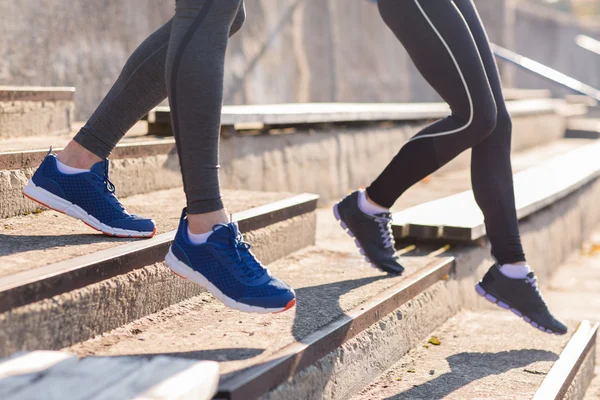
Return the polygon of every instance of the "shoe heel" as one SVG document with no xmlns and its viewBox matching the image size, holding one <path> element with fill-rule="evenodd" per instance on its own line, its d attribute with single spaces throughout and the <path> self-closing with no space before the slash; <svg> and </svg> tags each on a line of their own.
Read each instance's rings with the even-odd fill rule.
<svg viewBox="0 0 600 400">
<path fill-rule="evenodd" d="M 68 201 L 59 197 L 48 191 L 38 186 L 31 180 L 29 181 L 23 190 L 23 194 L 30 199 L 46 207 L 62 213 L 66 214 L 68 209 L 72 204 Z"/>
<path fill-rule="evenodd" d="M 339 208 L 338 210 L 339 203 L 336 203 L 333 207 L 333 213 L 336 220 L 339 221 L 341 220 L 341 217 L 339 213 Z"/>
</svg>

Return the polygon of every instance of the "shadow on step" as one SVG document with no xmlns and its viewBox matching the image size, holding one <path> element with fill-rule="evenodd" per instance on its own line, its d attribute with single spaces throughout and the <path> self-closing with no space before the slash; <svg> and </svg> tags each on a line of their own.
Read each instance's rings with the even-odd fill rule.
<svg viewBox="0 0 600 400">
<path fill-rule="evenodd" d="M 363 278 L 341 281 L 314 286 L 301 288 L 296 290 L 297 299 L 296 312 L 292 330 L 292 334 L 297 341 L 302 341 L 302 339 L 322 326 L 340 317 L 345 313 L 340 304 L 340 298 L 351 291 L 358 288 L 388 277 L 387 275 L 381 275 Z"/>
<path fill-rule="evenodd" d="M 125 243 L 123 239 L 117 238 L 113 238 L 97 233 L 89 234 L 77 234 L 55 235 L 10 235 L 0 234 L 0 243 L 3 243 L 0 247 L 0 257 L 15 254 L 38 250 L 43 250 L 52 248 L 81 245 L 85 245 L 103 242 L 119 241 Z"/>
<path fill-rule="evenodd" d="M 297 298 L 296 313 L 292 329 L 292 335 L 297 342 L 307 344 L 313 344 L 303 352 L 297 353 L 284 351 L 284 356 L 254 363 L 237 370 L 229 372 L 221 376 L 220 385 L 220 394 L 216 398 L 229 397 L 228 390 L 239 390 L 240 382 L 246 382 L 241 386 L 243 391 L 246 383 L 259 393 L 273 389 L 281 383 L 280 378 L 284 381 L 298 372 L 317 362 L 332 350 L 339 347 L 348 333 L 349 325 L 342 325 L 332 334 L 326 337 L 314 338 L 309 339 L 308 336 L 324 326 L 336 320 L 341 320 L 348 322 L 352 319 L 347 316 L 340 302 L 341 297 L 359 288 L 380 280 L 387 279 L 388 275 L 381 275 L 362 278 L 352 279 L 296 289 Z M 324 377 L 333 374 L 332 364 L 325 363 L 321 372 Z M 260 376 L 247 380 L 249 376 L 253 376 L 251 370 L 261 371 Z M 319 386 L 313 390 L 315 398 L 320 396 L 315 394 L 323 389 Z M 364 292 L 356 299 L 360 303 L 364 298 Z M 321 344 L 315 346 L 313 340 Z M 349 303 L 355 303 L 350 298 Z"/>
<path fill-rule="evenodd" d="M 454 391 L 475 381 L 489 376 L 502 374 L 514 369 L 523 368 L 535 362 L 546 361 L 555 361 L 559 358 L 554 352 L 534 349 L 524 349 L 492 353 L 473 353 L 465 352 L 453 355 L 447 358 L 451 371 L 441 375 L 432 380 L 386 399 L 388 400 L 443 399 Z"/>
</svg>

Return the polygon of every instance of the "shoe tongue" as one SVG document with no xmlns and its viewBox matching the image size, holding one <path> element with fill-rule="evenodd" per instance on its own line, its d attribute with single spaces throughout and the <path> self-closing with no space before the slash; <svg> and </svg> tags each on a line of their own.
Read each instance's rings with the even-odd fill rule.
<svg viewBox="0 0 600 400">
<path fill-rule="evenodd" d="M 212 233 L 209 237 L 207 241 L 213 243 L 221 245 L 225 245 L 229 244 L 231 239 L 236 237 L 238 233 L 238 228 L 236 223 L 230 223 L 226 225 L 222 225 L 218 228 Z"/>
<path fill-rule="evenodd" d="M 91 171 L 92 172 L 100 176 L 104 176 L 105 171 L 106 169 L 106 165 L 108 162 L 108 160 L 106 159 L 97 163 L 92 166 Z"/>
<path fill-rule="evenodd" d="M 529 272 L 526 276 L 527 278 L 531 279 L 535 278 L 535 275 L 533 271 Z"/>
<path fill-rule="evenodd" d="M 380 218 L 391 219 L 391 213 L 387 212 L 382 213 L 375 214 L 373 215 Z"/>
</svg>

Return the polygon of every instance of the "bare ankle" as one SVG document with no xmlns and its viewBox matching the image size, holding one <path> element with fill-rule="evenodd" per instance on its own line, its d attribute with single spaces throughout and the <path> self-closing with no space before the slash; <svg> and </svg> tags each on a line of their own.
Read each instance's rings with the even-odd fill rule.
<svg viewBox="0 0 600 400">
<path fill-rule="evenodd" d="M 201 234 L 211 232 L 214 226 L 218 224 L 227 224 L 231 221 L 225 209 L 215 211 L 201 214 L 188 214 L 187 217 L 188 225 L 191 233 L 196 234 Z"/>
<path fill-rule="evenodd" d="M 57 156 L 60 162 L 70 167 L 84 169 L 89 169 L 98 162 L 102 161 L 102 158 L 91 152 L 76 142 L 72 140 Z"/>
</svg>

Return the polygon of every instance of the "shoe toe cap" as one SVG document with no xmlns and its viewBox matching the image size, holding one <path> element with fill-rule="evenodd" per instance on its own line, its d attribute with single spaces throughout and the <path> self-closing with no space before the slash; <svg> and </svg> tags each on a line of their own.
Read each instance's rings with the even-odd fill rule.
<svg viewBox="0 0 600 400">
<path fill-rule="evenodd" d="M 562 335 L 566 334 L 568 332 L 568 328 L 566 325 L 559 321 L 555 319 L 553 319 L 552 323 L 548 328 L 552 330 L 553 332 L 557 334 Z"/>
<path fill-rule="evenodd" d="M 384 258 L 370 258 L 371 262 L 377 267 L 382 270 L 391 274 L 402 274 L 404 271 L 404 267 L 399 263 L 398 258 L 386 257 Z"/>
<path fill-rule="evenodd" d="M 269 309 L 279 309 L 283 308 L 285 309 L 289 308 L 290 304 L 294 304 L 296 298 L 295 293 L 292 288 L 287 288 L 287 290 L 280 290 L 275 293 L 271 295 L 265 296 L 249 296 L 241 298 L 237 301 L 251 306 Z"/>
<path fill-rule="evenodd" d="M 156 226 L 153 220 L 133 215 L 132 214 L 131 218 L 126 218 L 119 220 L 114 221 L 110 223 L 110 227 L 132 231 L 141 232 L 153 232 Z"/>
</svg>

